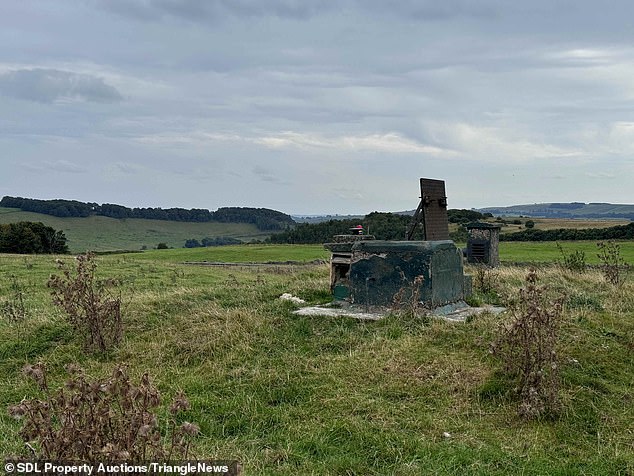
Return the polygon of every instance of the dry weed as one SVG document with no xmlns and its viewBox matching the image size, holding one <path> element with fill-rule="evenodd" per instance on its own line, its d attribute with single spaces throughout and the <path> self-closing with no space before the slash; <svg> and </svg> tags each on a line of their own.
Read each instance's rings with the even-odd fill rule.
<svg viewBox="0 0 634 476">
<path fill-rule="evenodd" d="M 531 269 L 527 275 L 525 287 L 519 291 L 518 302 L 514 311 L 515 315 L 511 322 L 502 327 L 500 336 L 492 345 L 492 351 L 503 358 L 506 370 L 510 375 L 517 378 L 519 395 L 521 400 L 519 412 L 523 418 L 534 418 L 557 410 L 559 402 L 558 395 L 559 384 L 557 342 L 563 306 L 563 296 L 553 299 L 548 298 L 548 289 L 544 286 L 538 286 L 537 270 Z"/>
<path fill-rule="evenodd" d="M 54 275 L 49 278 L 48 287 L 52 289 L 53 302 L 65 312 L 70 323 L 76 332 L 80 334 L 84 341 L 85 348 L 89 351 L 107 351 L 119 342 L 123 334 L 123 328 L 121 314 L 121 297 L 111 297 L 107 289 L 107 285 L 116 284 L 110 281 L 99 284 L 95 282 L 95 271 L 97 266 L 92 253 L 77 256 L 77 268 L 75 274 L 59 259 L 57 263 L 59 268 L 62 272 L 62 276 Z"/>
<path fill-rule="evenodd" d="M 176 416 L 189 408 L 189 403 L 183 394 L 179 393 L 171 404 L 168 435 L 163 439 L 155 412 L 161 402 L 158 390 L 152 384 L 147 373 L 142 376 L 138 385 L 131 382 L 124 366 L 117 366 L 109 378 L 91 381 L 77 365 L 72 364 L 67 367 L 70 377 L 62 388 L 54 392 L 49 389 L 43 364 L 37 364 L 24 367 L 24 373 L 34 379 L 44 394 L 42 398 L 26 399 L 8 409 L 13 418 L 24 420 L 20 435 L 35 458 L 56 461 L 101 461 L 106 462 L 129 461 L 137 462 L 183 460 L 189 456 L 191 440 L 199 431 L 197 425 L 187 422 L 177 424 Z"/>
</svg>

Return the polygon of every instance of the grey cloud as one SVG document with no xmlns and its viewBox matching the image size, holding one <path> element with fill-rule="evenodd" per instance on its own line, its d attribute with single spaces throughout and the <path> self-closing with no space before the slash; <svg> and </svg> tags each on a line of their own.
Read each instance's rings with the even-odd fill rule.
<svg viewBox="0 0 634 476">
<path fill-rule="evenodd" d="M 272 171 L 268 169 L 261 166 L 255 166 L 252 171 L 254 175 L 262 181 L 271 183 L 275 184 L 284 185 L 288 184 L 288 182 L 284 181 L 277 175 Z"/>
<path fill-rule="evenodd" d="M 104 171 L 110 174 L 125 175 L 137 175 L 146 172 L 146 168 L 132 163 L 116 162 L 104 168 Z"/>
<path fill-rule="evenodd" d="M 361 8 L 370 6 L 371 8 L 388 13 L 416 20 L 425 20 L 430 21 L 443 20 L 447 20 L 458 17 L 493 18 L 497 16 L 500 10 L 500 3 L 495 1 L 481 1 L 475 2 L 468 0 L 445 0 L 441 2 L 434 0 L 357 0 L 357 4 Z"/>
<path fill-rule="evenodd" d="M 566 31 L 571 32 L 570 39 L 580 35 L 575 32 L 583 32 L 583 36 L 607 36 L 616 38 L 620 34 L 631 31 L 629 19 L 632 13 L 632 3 L 625 0 L 615 0 L 597 14 L 597 2 L 586 0 L 579 0 L 575 2 L 556 2 L 541 0 L 529 2 L 510 2 L 506 0 L 397 0 L 90 0 L 103 9 L 128 18 L 147 21 L 166 19 L 178 19 L 198 23 L 221 23 L 229 17 L 246 18 L 275 17 L 294 20 L 308 20 L 320 15 L 349 13 L 361 23 L 363 17 L 373 17 L 384 23 L 388 18 L 414 22 L 446 22 L 454 20 L 473 20 L 477 23 L 484 20 L 487 32 L 501 32 L 512 35 L 531 30 L 537 23 L 544 33 L 559 37 Z M 463 25 L 467 31 L 471 28 Z"/>
<path fill-rule="evenodd" d="M 543 200 L 544 190 L 526 185 L 547 180 L 550 201 L 585 200 L 626 201 L 632 175 L 634 87 L 629 79 L 634 72 L 633 2 L 614 0 L 608 6 L 587 0 L 513 2 L 498 0 L 81 0 L 55 3 L 55 8 L 39 8 L 44 2 L 8 2 L 0 19 L 0 104 L 0 142 L 6 155 L 0 187 L 23 187 L 14 194 L 59 196 L 69 192 L 86 201 L 115 201 L 125 185 L 131 205 L 202 206 L 206 203 L 271 206 L 286 210 L 346 212 L 410 208 L 417 177 L 423 174 L 447 179 L 453 208 Z M 70 173 L 59 173 L 53 182 L 49 170 L 73 169 L 58 158 L 95 170 L 78 185 Z M 94 107 L 91 103 L 52 108 L 45 105 L 65 101 L 120 101 L 122 92 L 131 98 L 113 107 Z M 351 191 L 348 176 L 360 177 Z M 598 175 L 603 169 L 615 174 L 615 178 Z"/>
<path fill-rule="evenodd" d="M 306 20 L 318 15 L 334 11 L 357 11 L 363 14 L 378 15 L 389 15 L 421 21 L 447 20 L 458 17 L 496 18 L 505 7 L 505 2 L 493 0 L 474 2 L 467 0 L 447 0 L 440 2 L 433 0 L 218 0 L 95 0 L 101 7 L 118 14 L 141 20 L 154 20 L 167 17 L 173 17 L 198 22 L 223 19 L 227 15 L 244 18 L 269 16 L 300 20 Z"/>
<path fill-rule="evenodd" d="M 101 7 L 120 15 L 146 21 L 169 17 L 179 18 L 187 21 L 204 22 L 220 20 L 228 15 L 238 17 L 262 17 L 271 16 L 303 20 L 310 18 L 324 10 L 328 10 L 338 4 L 332 0 L 321 0 L 308 2 L 304 0 L 275 0 L 269 1 L 251 0 L 113 0 L 96 0 Z"/>
<path fill-rule="evenodd" d="M 131 18 L 136 20 L 147 21 L 156 20 L 160 19 L 162 15 L 160 9 L 154 7 L 152 1 L 142 0 L 95 0 L 95 4 L 101 8 L 124 17 Z"/>
<path fill-rule="evenodd" d="M 43 173 L 62 173 L 83 174 L 88 172 L 87 168 L 67 160 L 57 160 L 55 161 L 48 161 L 37 164 L 29 163 L 21 163 L 20 166 L 32 172 Z"/>
<path fill-rule="evenodd" d="M 246 16 L 258 16 L 271 15 L 285 18 L 306 19 L 315 15 L 324 10 L 329 9 L 338 4 L 332 0 L 324 0 L 308 2 L 304 0 L 279 0 L 267 3 L 257 0 L 224 0 L 220 2 L 233 13 L 237 15 Z"/>
<path fill-rule="evenodd" d="M 0 93 L 11 97 L 44 103 L 50 103 L 63 99 L 79 99 L 85 101 L 104 103 L 118 102 L 123 99 L 120 93 L 113 87 L 105 83 L 103 79 L 90 75 L 52 69 L 20 69 L 6 72 L 0 75 Z"/>
</svg>

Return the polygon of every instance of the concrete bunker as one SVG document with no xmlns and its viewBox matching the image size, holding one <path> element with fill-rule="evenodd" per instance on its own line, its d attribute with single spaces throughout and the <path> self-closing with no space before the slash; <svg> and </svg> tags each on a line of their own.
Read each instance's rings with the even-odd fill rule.
<svg viewBox="0 0 634 476">
<path fill-rule="evenodd" d="M 402 288 L 415 289 L 416 294 L 424 305 L 431 308 L 463 300 L 468 295 L 469 287 L 463 274 L 462 253 L 451 240 L 429 241 L 403 241 L 360 240 L 346 243 L 331 243 L 324 246 L 332 251 L 331 272 L 331 287 L 335 300 L 344 300 L 354 304 L 369 306 L 392 306 L 395 297 Z M 341 256 L 345 251 L 347 258 Z"/>
<path fill-rule="evenodd" d="M 331 290 L 335 301 L 343 301 L 358 305 L 391 307 L 396 295 L 404 288 L 410 289 L 424 307 L 434 308 L 464 300 L 471 293 L 470 276 L 464 276 L 462 253 L 448 237 L 447 202 L 443 180 L 420 179 L 421 189 L 421 200 L 406 233 L 406 238 L 411 238 L 417 226 L 422 225 L 424 241 L 393 241 L 375 240 L 373 236 L 355 234 L 334 236 L 333 242 L 324 245 L 331 253 Z"/>
</svg>

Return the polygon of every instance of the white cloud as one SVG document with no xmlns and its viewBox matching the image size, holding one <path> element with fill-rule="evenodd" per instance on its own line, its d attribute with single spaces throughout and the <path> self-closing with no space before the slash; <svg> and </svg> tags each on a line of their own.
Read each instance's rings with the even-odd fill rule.
<svg viewBox="0 0 634 476">
<path fill-rule="evenodd" d="M 612 49 L 583 48 L 568 49 L 548 52 L 544 55 L 545 59 L 555 62 L 556 64 L 587 65 L 595 65 L 608 64 L 618 60 L 623 52 Z"/>
<path fill-rule="evenodd" d="M 352 135 L 330 137 L 314 134 L 300 133 L 287 131 L 277 134 L 273 134 L 255 139 L 254 142 L 273 148 L 323 149 L 357 152 L 379 152 L 401 154 L 419 153 L 434 156 L 452 156 L 456 154 L 451 150 L 423 144 L 413 140 L 403 137 L 399 134 L 394 132 L 382 134 Z"/>
<path fill-rule="evenodd" d="M 200 146 L 220 142 L 238 142 L 254 144 L 272 149 L 329 150 L 335 150 L 349 152 L 377 152 L 399 154 L 424 154 L 439 157 L 450 157 L 455 155 L 454 151 L 420 143 L 394 132 L 382 134 L 352 135 L 328 136 L 315 133 L 304 133 L 289 131 L 244 136 L 237 133 L 219 133 L 199 131 L 182 133 L 174 132 L 155 134 L 136 137 L 136 141 L 146 144 L 169 146 L 177 146 L 187 144 Z"/>
<path fill-rule="evenodd" d="M 508 127 L 496 126 L 481 126 L 465 123 L 426 123 L 425 128 L 435 139 L 460 152 L 460 156 L 465 159 L 493 163 L 500 163 L 507 164 L 516 162 L 528 162 L 541 159 L 564 158 L 573 158 L 582 156 L 583 152 L 577 149 L 559 146 L 521 136 L 518 131 L 511 130 L 512 124 Z"/>
<path fill-rule="evenodd" d="M 611 154 L 630 155 L 634 154 L 634 122 L 615 122 L 610 126 L 607 139 L 607 146 Z"/>
</svg>

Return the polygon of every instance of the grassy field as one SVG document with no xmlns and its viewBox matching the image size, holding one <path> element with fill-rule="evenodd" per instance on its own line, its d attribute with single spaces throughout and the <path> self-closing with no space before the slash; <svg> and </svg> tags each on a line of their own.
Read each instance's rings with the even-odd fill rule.
<svg viewBox="0 0 634 476">
<path fill-rule="evenodd" d="M 92 376 L 108 376 L 114 365 L 124 361 L 135 378 L 148 370 L 166 401 L 182 389 L 193 405 L 183 418 L 201 426 L 195 449 L 198 457 L 240 459 L 247 475 L 452 475 L 529 474 L 533 475 L 634 474 L 634 410 L 634 283 L 631 277 L 620 289 L 609 286 L 597 270 L 577 275 L 552 266 L 540 266 L 540 279 L 555 293 L 566 293 L 565 317 L 560 340 L 562 412 L 555 418 L 526 422 L 518 418 L 511 384 L 500 377 L 501 364 L 488 350 L 506 316 L 483 315 L 463 325 L 437 320 L 428 322 L 397 314 L 377 322 L 362 322 L 347 318 L 303 317 L 293 315 L 294 306 L 278 298 L 287 291 L 314 304 L 329 301 L 327 265 L 214 268 L 183 265 L 183 261 L 309 261 L 327 256 L 321 246 L 245 246 L 186 250 L 162 250 L 98 257 L 98 275 L 120 280 L 126 330 L 123 342 L 106 356 L 86 356 L 61 314 L 51 304 L 46 279 L 55 269 L 53 256 L 0 255 L 0 301 L 13 299 L 8 277 L 14 275 L 24 294 L 28 316 L 24 322 L 10 323 L 0 315 L 0 456 L 20 452 L 19 422 L 9 418 L 2 409 L 38 392 L 20 373 L 24 363 L 45 362 L 53 388 L 65 380 L 64 364 L 77 361 Z M 495 300 L 505 303 L 515 300 L 527 269 L 506 264 L 495 272 Z M 553 243 L 527 249 L 523 243 L 502 243 L 501 252 L 505 261 L 544 261 L 558 253 Z M 623 243 L 623 251 L 631 258 L 634 253 L 632 243 Z"/>
<path fill-rule="evenodd" d="M 500 242 L 500 260 L 513 263 L 540 262 L 552 262 L 557 260 L 561 260 L 562 256 L 555 242 Z M 571 253 L 578 250 L 584 252 L 588 264 L 596 265 L 600 262 L 597 256 L 597 246 L 595 241 L 563 241 L 559 243 L 567 254 Z M 634 242 L 630 241 L 619 242 L 621 256 L 628 262 L 634 264 Z"/>
<path fill-rule="evenodd" d="M 205 223 L 179 222 L 160 220 L 134 219 L 116 219 L 100 216 L 94 216 L 83 218 L 62 218 L 30 212 L 24 212 L 17 209 L 0 207 L 0 223 L 8 223 L 20 221 L 28 221 L 41 222 L 58 230 L 64 231 L 71 252 L 118 250 L 140 250 L 142 246 L 152 249 L 162 242 L 173 248 L 182 248 L 186 240 L 192 238 L 200 240 L 206 237 L 228 236 L 247 242 L 253 239 L 261 240 L 268 237 L 270 233 L 259 231 L 255 225 L 242 223 L 219 223 L 215 222 Z"/>
<path fill-rule="evenodd" d="M 160 250 L 151 250 L 134 256 L 143 261 L 164 261 L 168 263 L 181 262 L 204 262 L 252 263 L 281 262 L 289 261 L 306 262 L 329 259 L 330 253 L 321 245 L 243 245 L 239 246 L 229 246 L 186 249 Z"/>
<path fill-rule="evenodd" d="M 605 228 L 629 224 L 631 220 L 607 219 L 574 219 L 552 218 L 521 218 L 522 224 L 512 224 L 514 217 L 506 217 L 505 219 L 508 223 L 502 225 L 501 233 L 511 233 L 526 230 L 524 223 L 529 220 L 535 223 L 535 229 L 545 230 L 560 229 L 586 229 Z"/>
<path fill-rule="evenodd" d="M 231 246 L 208 248 L 164 250 L 149 250 L 141 254 L 136 255 L 135 258 L 142 261 L 160 261 L 173 262 L 178 261 L 247 262 L 294 261 L 306 262 L 317 260 L 328 260 L 329 252 L 324 249 L 322 245 L 285 245 L 281 247 L 277 245 L 248 245 L 246 246 Z M 512 263 L 546 263 L 561 260 L 562 256 L 555 242 L 500 242 L 500 258 L 503 262 Z M 579 250 L 584 252 L 588 264 L 599 265 L 596 242 L 588 241 L 560 242 L 566 254 Z M 622 257 L 629 263 L 634 263 L 634 242 L 630 241 L 619 242 Z M 466 244 L 457 244 L 464 248 Z M 284 249 L 283 255 L 279 249 Z"/>
</svg>

